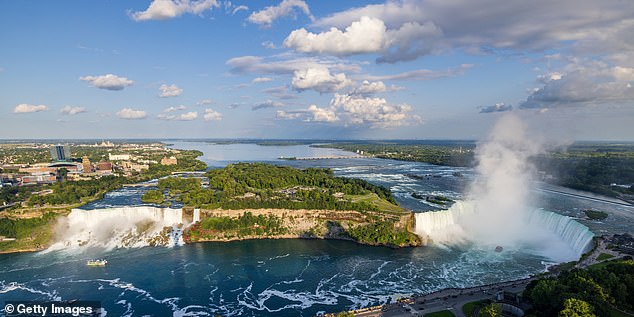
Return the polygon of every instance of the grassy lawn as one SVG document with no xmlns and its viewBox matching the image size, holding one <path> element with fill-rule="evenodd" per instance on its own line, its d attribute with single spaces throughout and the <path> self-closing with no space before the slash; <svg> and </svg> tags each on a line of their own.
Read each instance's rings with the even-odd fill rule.
<svg viewBox="0 0 634 317">
<path fill-rule="evenodd" d="M 597 261 L 601 261 L 609 259 L 614 257 L 615 256 L 606 253 L 602 253 L 597 257 Z"/>
<path fill-rule="evenodd" d="M 364 195 L 345 195 L 344 198 L 352 202 L 365 202 L 377 206 L 380 210 L 384 211 L 401 213 L 405 211 L 402 207 L 393 204 L 386 200 L 379 198 L 377 194 L 373 193 L 369 193 Z"/>
<path fill-rule="evenodd" d="M 469 317 L 470 315 L 471 317 L 474 311 L 477 307 L 486 305 L 486 302 L 482 301 L 473 301 L 475 302 L 470 302 L 463 305 L 462 310 L 465 315 Z"/>
<path fill-rule="evenodd" d="M 448 310 L 444 310 L 442 311 L 435 312 L 433 313 L 425 314 L 424 317 L 452 317 L 456 316 L 450 311 Z"/>
<path fill-rule="evenodd" d="M 612 263 L 624 262 L 628 262 L 630 263 L 633 261 L 630 259 L 616 259 L 614 260 L 608 261 L 599 263 L 589 266 L 589 268 L 600 268 L 608 265 Z"/>
</svg>

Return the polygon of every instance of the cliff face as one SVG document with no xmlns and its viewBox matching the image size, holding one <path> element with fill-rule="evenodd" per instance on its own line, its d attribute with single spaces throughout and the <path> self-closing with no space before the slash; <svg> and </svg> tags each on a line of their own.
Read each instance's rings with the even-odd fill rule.
<svg viewBox="0 0 634 317">
<path fill-rule="evenodd" d="M 421 242 L 417 235 L 410 231 L 413 226 L 413 218 L 410 213 L 389 214 L 376 212 L 341 211 L 325 210 L 303 210 L 274 209 L 228 210 L 216 209 L 201 211 L 202 222 L 193 225 L 186 229 L 183 236 L 186 243 L 209 241 L 231 241 L 251 239 L 274 239 L 295 238 L 336 239 L 353 241 L 363 244 L 396 247 L 419 246 Z M 373 231 L 372 227 L 378 225 L 388 229 L 385 233 L 385 238 L 366 236 L 359 233 L 364 231 Z M 247 222 L 244 218 L 257 219 L 266 224 L 255 221 Z M 395 239 L 396 236 L 405 236 L 405 239 Z"/>
</svg>

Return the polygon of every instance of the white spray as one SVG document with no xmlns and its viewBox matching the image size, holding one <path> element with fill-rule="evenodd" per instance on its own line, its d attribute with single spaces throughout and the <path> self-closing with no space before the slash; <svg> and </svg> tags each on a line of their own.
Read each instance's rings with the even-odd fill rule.
<svg viewBox="0 0 634 317">
<path fill-rule="evenodd" d="M 567 260 L 577 258 L 585 249 L 592 239 L 592 233 L 584 226 L 567 217 L 535 209 L 532 205 L 531 189 L 533 182 L 534 168 L 530 163 L 529 158 L 544 151 L 540 141 L 526 134 L 527 127 L 515 113 L 508 113 L 498 120 L 487 139 L 477 145 L 475 154 L 477 163 L 476 167 L 477 177 L 468 190 L 466 201 L 457 203 L 447 211 L 431 212 L 417 214 L 416 223 L 417 233 L 439 244 L 451 244 L 470 241 L 492 250 L 495 246 L 533 248 L 535 252 L 556 260 Z"/>
<path fill-rule="evenodd" d="M 182 244 L 182 228 L 183 218 L 181 209 L 160 208 L 145 206 L 129 207 L 89 210 L 73 209 L 68 216 L 60 220 L 57 227 L 57 242 L 51 246 L 49 250 L 72 248 L 96 247 L 110 249 L 124 247 L 163 246 L 169 246 Z"/>
</svg>

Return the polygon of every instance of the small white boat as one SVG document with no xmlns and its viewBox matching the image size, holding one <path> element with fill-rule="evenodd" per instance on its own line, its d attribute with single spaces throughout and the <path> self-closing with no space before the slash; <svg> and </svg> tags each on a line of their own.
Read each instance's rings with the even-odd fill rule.
<svg viewBox="0 0 634 317">
<path fill-rule="evenodd" d="M 86 263 L 87 266 L 104 266 L 108 263 L 107 260 L 103 259 L 98 259 L 94 260 L 88 260 Z"/>
</svg>

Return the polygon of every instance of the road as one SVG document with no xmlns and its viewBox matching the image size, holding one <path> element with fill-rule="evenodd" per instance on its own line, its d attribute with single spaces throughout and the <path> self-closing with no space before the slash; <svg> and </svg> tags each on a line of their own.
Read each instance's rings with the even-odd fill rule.
<svg viewBox="0 0 634 317">
<path fill-rule="evenodd" d="M 498 283 L 476 287 L 461 289 L 445 289 L 434 293 L 417 296 L 403 300 L 397 303 L 357 310 L 353 312 L 355 316 L 364 317 L 375 317 L 379 316 L 392 317 L 400 317 L 423 316 L 426 314 L 444 310 L 450 310 L 456 317 L 466 317 L 462 311 L 462 306 L 467 303 L 481 300 L 492 299 L 495 294 L 501 291 L 516 293 L 520 293 L 535 277 L 525 279 Z M 576 264 L 575 267 L 580 268 L 585 268 L 589 266 L 604 261 L 597 261 L 598 255 L 605 253 L 615 256 L 611 260 L 624 256 L 618 252 L 607 249 L 607 243 L 603 237 L 596 240 L 598 245 L 590 254 Z"/>
</svg>

